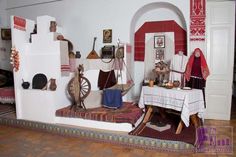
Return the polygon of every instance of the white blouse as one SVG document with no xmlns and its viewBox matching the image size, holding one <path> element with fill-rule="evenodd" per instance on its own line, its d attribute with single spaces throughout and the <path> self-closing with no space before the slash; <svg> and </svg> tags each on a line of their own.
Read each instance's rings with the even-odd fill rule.
<svg viewBox="0 0 236 157">
<path fill-rule="evenodd" d="M 170 67 L 171 70 L 169 79 L 172 81 L 176 81 L 177 80 L 181 82 L 181 75 L 184 75 L 180 73 L 184 73 L 185 71 L 188 60 L 188 57 L 184 55 L 180 54 L 176 54 L 172 57 Z"/>
</svg>

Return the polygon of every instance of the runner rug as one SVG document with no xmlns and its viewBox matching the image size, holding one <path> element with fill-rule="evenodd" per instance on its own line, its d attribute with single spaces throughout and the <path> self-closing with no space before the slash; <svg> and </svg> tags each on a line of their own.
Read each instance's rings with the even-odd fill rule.
<svg viewBox="0 0 236 157">
<path fill-rule="evenodd" d="M 171 128 L 161 132 L 153 129 L 145 125 L 141 124 L 137 129 L 129 133 L 132 134 L 136 134 L 137 136 L 154 138 L 155 139 L 167 140 L 174 141 L 180 141 L 194 145 L 195 144 L 196 136 L 196 131 L 194 126 L 192 125 L 191 125 L 188 127 L 184 127 L 180 134 L 175 134 L 176 130 L 177 127 L 180 120 L 180 116 L 178 115 L 170 114 L 166 115 L 166 118 L 164 119 L 157 113 L 155 113 L 152 117 L 150 121 L 152 124 L 156 124 L 158 121 L 158 120 L 167 124 L 171 124 Z"/>
</svg>

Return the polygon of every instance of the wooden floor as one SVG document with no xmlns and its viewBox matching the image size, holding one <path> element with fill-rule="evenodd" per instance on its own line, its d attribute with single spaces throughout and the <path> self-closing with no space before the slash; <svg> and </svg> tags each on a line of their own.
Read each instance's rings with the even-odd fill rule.
<svg viewBox="0 0 236 157">
<path fill-rule="evenodd" d="M 181 154 L 175 153 L 159 152 L 151 150 L 148 150 L 133 148 L 126 147 L 104 143 L 99 143 L 91 141 L 82 140 L 78 138 L 68 137 L 61 136 L 48 133 L 19 128 L 14 128 L 0 125 L 0 156 L 3 157 L 66 157 L 173 157 L 177 156 L 184 157 L 188 157 L 192 156 L 195 157 L 218 156 L 226 156 L 228 155 L 206 154 L 197 154 L 199 153 L 191 154 Z M 221 126 L 231 126 L 236 127 L 236 120 L 226 121 L 206 120 L 205 123 L 206 125 Z M 234 131 L 234 140 L 236 137 L 236 131 Z M 233 144 L 236 145 L 235 139 Z M 232 156 L 231 154 L 227 156 Z"/>
<path fill-rule="evenodd" d="M 127 147 L 105 143 L 99 143 L 92 141 L 85 140 L 78 138 L 68 137 L 42 132 L 19 128 L 16 128 L 5 126 L 0 125 L 0 157 L 178 157 L 197 157 L 220 156 L 224 157 L 227 156 L 236 156 L 236 129 L 233 129 L 234 149 L 234 155 L 218 154 L 204 154 L 200 153 L 186 154 L 172 153 L 164 152 L 160 152 L 152 150 L 147 150 Z M 234 128 L 236 128 L 236 99 L 233 99 L 232 108 L 232 120 L 228 121 L 208 120 L 204 122 L 205 125 L 218 126 L 231 126 Z M 229 132 L 224 132 L 224 134 L 229 134 Z"/>
</svg>

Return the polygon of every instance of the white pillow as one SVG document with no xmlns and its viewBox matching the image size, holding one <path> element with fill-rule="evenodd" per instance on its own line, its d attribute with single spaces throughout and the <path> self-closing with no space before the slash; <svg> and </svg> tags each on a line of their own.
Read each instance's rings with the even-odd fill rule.
<svg viewBox="0 0 236 157">
<path fill-rule="evenodd" d="M 87 97 L 85 98 L 84 102 L 85 106 L 88 110 L 90 108 L 102 107 L 102 103 L 101 105 L 102 99 L 102 92 L 104 91 L 100 90 L 97 90 L 99 91 L 91 91 Z"/>
</svg>

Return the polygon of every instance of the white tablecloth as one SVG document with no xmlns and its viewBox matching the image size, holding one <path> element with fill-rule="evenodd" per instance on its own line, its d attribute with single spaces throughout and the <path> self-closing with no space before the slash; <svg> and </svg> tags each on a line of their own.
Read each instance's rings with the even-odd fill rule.
<svg viewBox="0 0 236 157">
<path fill-rule="evenodd" d="M 154 87 L 143 86 L 139 102 L 139 107 L 142 108 L 146 105 L 156 106 L 175 110 L 181 112 L 181 118 L 184 123 L 188 128 L 189 124 L 190 115 L 198 113 L 198 117 L 203 118 L 204 118 L 204 112 L 205 112 L 203 95 L 202 90 L 197 89 L 187 90 L 178 89 L 172 88 L 174 89 L 168 89 L 161 87 L 154 86 Z"/>
</svg>

